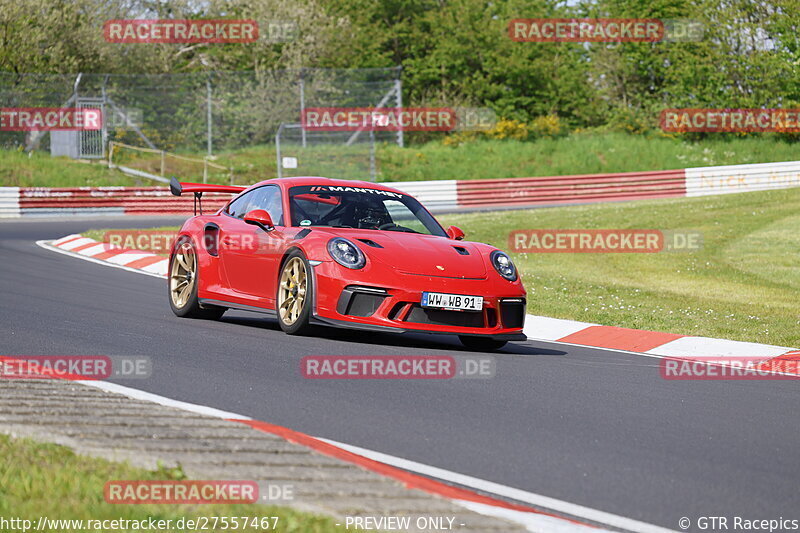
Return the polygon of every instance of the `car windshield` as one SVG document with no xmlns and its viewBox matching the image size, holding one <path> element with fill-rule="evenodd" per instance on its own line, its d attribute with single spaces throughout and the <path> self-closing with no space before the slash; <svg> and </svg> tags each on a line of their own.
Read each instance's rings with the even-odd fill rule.
<svg viewBox="0 0 800 533">
<path fill-rule="evenodd" d="M 435 219 L 428 213 L 418 201 L 407 195 L 384 190 L 358 187 L 321 185 L 291 187 L 289 193 L 292 225 L 301 227 L 321 226 L 404 232 L 441 236 L 446 236 L 445 232 Z"/>
</svg>

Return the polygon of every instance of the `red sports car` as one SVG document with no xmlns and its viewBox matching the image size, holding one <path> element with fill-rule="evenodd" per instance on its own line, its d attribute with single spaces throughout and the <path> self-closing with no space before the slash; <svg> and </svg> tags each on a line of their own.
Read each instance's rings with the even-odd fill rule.
<svg viewBox="0 0 800 533">
<path fill-rule="evenodd" d="M 185 222 L 171 251 L 169 267 L 169 302 L 174 313 L 182 317 L 219 318 L 228 308 L 262 312 L 275 316 L 283 332 L 300 334 L 314 324 L 398 333 L 409 331 L 457 335 L 466 348 L 485 351 L 500 349 L 509 341 L 527 339 L 522 332 L 526 310 L 526 292 L 510 256 L 488 244 L 463 241 L 464 233 L 454 225 L 445 230 L 415 198 L 395 189 L 375 183 L 312 177 L 269 179 L 247 188 L 239 187 L 170 182 L 173 195 L 192 193 L 198 201 L 204 192 L 240 193 L 216 213 L 196 215 Z"/>
</svg>

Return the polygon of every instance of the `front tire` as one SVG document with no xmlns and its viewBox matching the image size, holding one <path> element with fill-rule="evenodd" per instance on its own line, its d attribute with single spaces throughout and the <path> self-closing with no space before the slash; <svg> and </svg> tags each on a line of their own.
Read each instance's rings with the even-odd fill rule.
<svg viewBox="0 0 800 533">
<path fill-rule="evenodd" d="M 199 270 L 196 250 L 190 238 L 185 236 L 180 238 L 171 257 L 168 271 L 169 275 L 168 284 L 170 307 L 176 316 L 188 318 L 212 319 L 217 320 L 225 313 L 225 308 L 201 308 L 197 295 L 199 283 Z"/>
<path fill-rule="evenodd" d="M 291 335 L 307 333 L 310 329 L 310 319 L 312 303 L 311 298 L 313 291 L 313 280 L 311 274 L 311 268 L 303 254 L 298 250 L 293 250 L 283 264 L 279 277 L 276 299 L 276 309 L 279 326 L 286 333 Z"/>
<path fill-rule="evenodd" d="M 471 351 L 482 352 L 494 352 L 504 347 L 508 342 L 489 338 L 472 336 L 459 335 L 459 339 L 464 346 L 464 347 Z"/>
</svg>

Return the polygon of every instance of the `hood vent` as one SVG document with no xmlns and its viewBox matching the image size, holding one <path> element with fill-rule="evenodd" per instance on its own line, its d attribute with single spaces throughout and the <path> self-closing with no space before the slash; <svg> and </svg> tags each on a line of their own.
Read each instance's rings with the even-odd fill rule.
<svg viewBox="0 0 800 533">
<path fill-rule="evenodd" d="M 461 255 L 470 255 L 468 250 L 465 248 L 457 246 L 453 246 L 454 249 Z"/>
<path fill-rule="evenodd" d="M 359 241 L 371 247 L 376 248 L 382 248 L 384 247 L 374 241 L 369 239 L 356 239 Z"/>
</svg>

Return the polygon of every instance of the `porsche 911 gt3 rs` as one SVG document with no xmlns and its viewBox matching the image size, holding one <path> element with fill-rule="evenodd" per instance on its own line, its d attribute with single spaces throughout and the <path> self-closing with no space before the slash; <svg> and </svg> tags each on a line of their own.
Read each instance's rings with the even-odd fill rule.
<svg viewBox="0 0 800 533">
<path fill-rule="evenodd" d="M 445 230 L 413 196 L 381 184 L 314 177 L 294 177 L 268 180 L 246 187 L 170 182 L 173 195 L 192 194 L 200 201 L 204 192 L 230 192 L 238 195 L 215 213 L 195 215 L 184 223 L 171 250 L 168 275 L 170 307 L 180 317 L 220 318 L 227 308 L 257 311 L 275 316 L 283 332 L 299 335 L 315 324 L 398 333 L 409 331 L 457 335 L 468 349 L 495 351 L 510 341 L 527 339 L 522 332 L 526 309 L 526 293 L 514 263 L 507 254 L 487 244 L 463 241 L 464 233 L 454 225 Z"/>
</svg>

